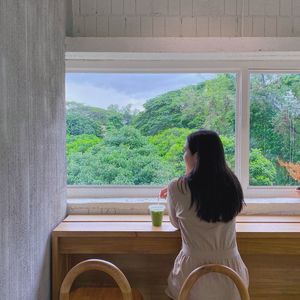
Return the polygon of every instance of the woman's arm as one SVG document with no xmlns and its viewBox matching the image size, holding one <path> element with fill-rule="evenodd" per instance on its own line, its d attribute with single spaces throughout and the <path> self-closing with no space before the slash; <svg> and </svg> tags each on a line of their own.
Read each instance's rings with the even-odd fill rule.
<svg viewBox="0 0 300 300">
<path fill-rule="evenodd" d="M 167 192 L 167 208 L 169 217 L 171 222 L 173 226 L 179 229 L 179 224 L 178 219 L 176 215 L 176 200 L 173 195 L 172 191 L 172 187 L 174 183 L 175 182 L 171 182 L 168 187 Z"/>
</svg>

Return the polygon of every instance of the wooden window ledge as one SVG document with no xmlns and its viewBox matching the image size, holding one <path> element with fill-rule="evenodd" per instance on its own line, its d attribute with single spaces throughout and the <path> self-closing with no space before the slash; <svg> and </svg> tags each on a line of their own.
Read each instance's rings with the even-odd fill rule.
<svg viewBox="0 0 300 300">
<path fill-rule="evenodd" d="M 146 236 L 162 236 L 179 237 L 180 233 L 177 229 L 173 227 L 169 220 L 169 216 L 164 216 L 162 227 L 152 227 L 150 215 L 69 215 L 58 226 L 52 234 L 59 236 L 75 236 L 79 235 L 90 236 L 107 236 L 110 234 L 113 236 Z M 263 238 L 274 237 L 279 237 L 300 238 L 300 216 L 238 216 L 236 224 L 237 238 L 253 237 L 254 238 L 259 237 Z"/>
</svg>

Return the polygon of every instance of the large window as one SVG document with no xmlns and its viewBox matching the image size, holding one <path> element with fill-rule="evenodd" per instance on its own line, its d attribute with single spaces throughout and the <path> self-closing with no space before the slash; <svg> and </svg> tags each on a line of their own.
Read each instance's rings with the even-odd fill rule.
<svg viewBox="0 0 300 300">
<path fill-rule="evenodd" d="M 249 159 L 250 185 L 257 186 L 279 186 L 296 185 L 297 183 L 288 173 L 285 166 L 291 163 L 296 163 L 300 161 L 300 75 L 295 73 L 284 73 L 252 72 L 250 75 L 250 154 Z"/>
<path fill-rule="evenodd" d="M 234 171 L 235 165 L 235 115 L 237 94 L 236 89 L 237 75 L 233 73 L 163 73 L 157 74 L 137 73 L 67 73 L 66 77 L 67 119 L 67 181 L 69 185 L 164 185 L 173 178 L 184 174 L 183 151 L 186 138 L 189 133 L 200 128 L 212 129 L 219 133 L 223 142 L 228 163 Z"/>
<path fill-rule="evenodd" d="M 163 70 L 156 72 L 122 73 L 115 71 L 99 73 L 70 72 L 66 74 L 67 122 L 67 146 L 68 174 L 67 181 L 73 196 L 93 197 L 127 195 L 156 195 L 158 189 L 154 186 L 163 186 L 173 178 L 184 174 L 183 149 L 187 135 L 198 128 L 212 129 L 219 133 L 224 145 L 227 162 L 236 173 L 242 184 L 246 197 L 298 197 L 295 188 L 298 184 L 287 171 L 287 165 L 300 163 L 300 76 L 298 72 L 280 71 L 252 71 L 247 67 L 238 67 L 229 71 L 186 72 Z"/>
</svg>

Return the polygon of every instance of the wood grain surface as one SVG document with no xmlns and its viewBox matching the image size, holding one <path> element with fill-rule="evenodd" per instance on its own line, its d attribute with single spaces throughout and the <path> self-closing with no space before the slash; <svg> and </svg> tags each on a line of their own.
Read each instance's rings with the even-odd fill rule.
<svg viewBox="0 0 300 300">
<path fill-rule="evenodd" d="M 57 291 L 68 269 L 84 259 L 91 258 L 105 259 L 117 265 L 124 273 L 132 286 L 139 289 L 146 300 L 164 300 L 169 298 L 164 293 L 168 275 L 173 265 L 175 258 L 181 247 L 180 232 L 173 227 L 166 216 L 162 227 L 152 227 L 148 216 L 89 216 L 85 215 L 79 216 L 70 216 L 53 231 L 53 300 L 57 300 Z M 250 277 L 250 296 L 252 300 L 293 300 L 300 299 L 300 217 L 278 216 L 245 216 L 237 218 L 237 239 L 240 252 L 243 259 L 248 268 Z M 103 275 L 92 272 L 87 272 L 76 281 L 75 288 L 101 285 L 110 286 L 114 284 Z"/>
</svg>

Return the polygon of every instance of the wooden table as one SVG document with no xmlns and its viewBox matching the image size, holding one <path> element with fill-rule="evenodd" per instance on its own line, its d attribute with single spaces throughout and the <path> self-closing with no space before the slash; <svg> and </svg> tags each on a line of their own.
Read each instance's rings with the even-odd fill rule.
<svg viewBox="0 0 300 300">
<path fill-rule="evenodd" d="M 173 261 L 181 246 L 180 232 L 173 227 L 165 215 L 162 227 L 157 228 L 152 227 L 149 216 L 137 215 L 71 215 L 56 227 L 52 236 L 52 248 L 53 268 L 52 272 L 53 300 L 58 300 L 59 287 L 66 273 L 74 264 L 83 259 L 91 257 L 96 257 L 110 259 L 122 269 L 132 284 L 142 290 L 146 295 L 145 299 L 166 299 L 162 291 Z M 240 216 L 237 220 L 237 236 L 240 252 L 249 270 L 250 276 L 250 289 L 251 299 L 293 300 L 300 299 L 300 216 L 289 217 L 279 216 Z"/>
</svg>

